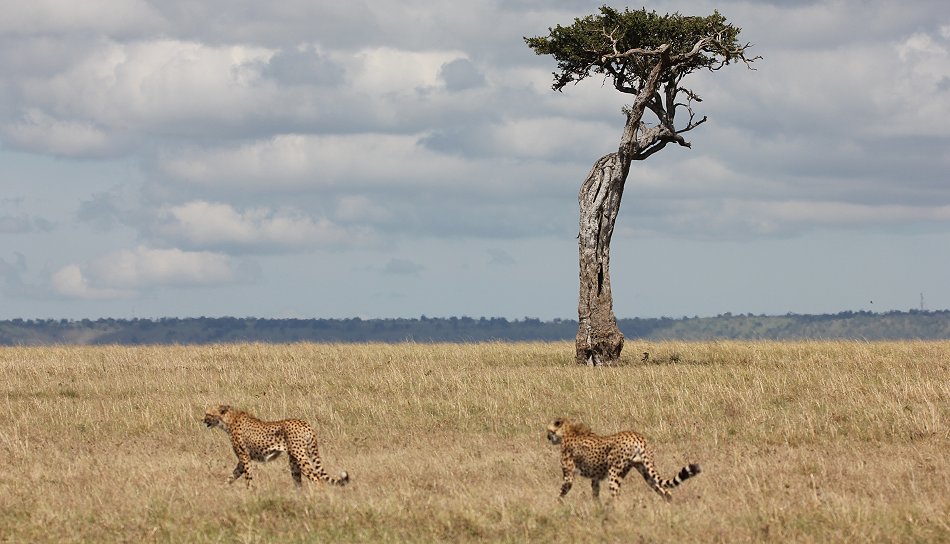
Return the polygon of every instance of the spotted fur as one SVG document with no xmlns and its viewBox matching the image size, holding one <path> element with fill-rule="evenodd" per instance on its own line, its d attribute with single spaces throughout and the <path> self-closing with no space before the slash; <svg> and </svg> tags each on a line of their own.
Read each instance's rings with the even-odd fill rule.
<svg viewBox="0 0 950 544">
<path fill-rule="evenodd" d="M 229 435 L 233 450 L 238 459 L 237 465 L 228 481 L 229 485 L 244 475 L 248 488 L 253 478 L 251 470 L 251 461 L 266 462 L 278 457 L 282 452 L 287 452 L 293 481 L 299 488 L 302 484 L 302 474 L 315 482 L 321 480 L 334 485 L 346 485 L 350 479 L 346 471 L 342 471 L 339 478 L 330 477 L 324 470 L 318 450 L 316 433 L 308 423 L 299 419 L 286 419 L 278 421 L 263 421 L 246 412 L 224 405 L 208 408 L 202 421 L 210 428 L 219 427 Z"/>
<path fill-rule="evenodd" d="M 591 479 L 593 498 L 599 497 L 600 483 L 607 478 L 611 499 L 619 492 L 621 481 L 632 468 L 636 468 L 651 488 L 667 500 L 671 499 L 669 489 L 680 485 L 683 481 L 700 473 L 702 468 L 696 463 L 682 468 L 671 480 L 662 479 L 655 470 L 652 451 L 644 437 L 634 431 L 625 431 L 603 437 L 594 433 L 585 424 L 568 419 L 556 419 L 547 426 L 547 436 L 550 443 L 561 446 L 561 465 L 563 473 L 563 481 L 560 492 L 561 497 L 565 496 L 572 487 L 575 473 Z"/>
</svg>

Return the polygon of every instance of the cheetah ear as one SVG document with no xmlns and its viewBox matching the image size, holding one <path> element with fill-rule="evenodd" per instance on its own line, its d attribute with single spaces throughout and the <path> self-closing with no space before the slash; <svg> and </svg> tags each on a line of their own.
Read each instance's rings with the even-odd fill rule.
<svg viewBox="0 0 950 544">
<path fill-rule="evenodd" d="M 560 427 L 563 423 L 564 422 L 560 419 L 556 419 L 553 423 L 554 426 L 556 427 Z"/>
<path fill-rule="evenodd" d="M 223 414 L 228 412 L 231 408 L 229 405 L 221 405 L 219 408 L 220 413 L 222 413 Z"/>
</svg>

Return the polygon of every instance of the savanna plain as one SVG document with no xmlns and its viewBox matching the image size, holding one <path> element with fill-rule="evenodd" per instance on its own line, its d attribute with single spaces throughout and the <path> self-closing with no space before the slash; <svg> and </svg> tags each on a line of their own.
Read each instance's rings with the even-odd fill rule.
<svg viewBox="0 0 950 544">
<path fill-rule="evenodd" d="M 0 347 L 0 539 L 4 542 L 676 542 L 949 542 L 950 534 L 950 342 L 627 342 L 623 364 L 609 368 L 576 367 L 570 343 L 396 344 L 241 344 L 200 346 Z M 628 475 L 616 501 L 592 501 L 590 487 L 582 478 L 561 501 L 558 450 L 546 442 L 544 428 L 557 415 L 581 419 L 601 434 L 631 428 L 650 437 L 660 473 L 669 478 L 688 461 L 702 463 L 703 473 L 675 489 L 669 504 L 650 490 L 635 471 Z M 257 467 L 253 486 L 225 483 L 236 462 L 225 434 L 201 425 L 205 408 L 225 402 L 268 420 L 299 416 L 315 426 L 325 467 L 332 475 L 346 469 L 353 481 L 343 488 L 307 482 L 295 489 L 284 457 Z"/>
</svg>

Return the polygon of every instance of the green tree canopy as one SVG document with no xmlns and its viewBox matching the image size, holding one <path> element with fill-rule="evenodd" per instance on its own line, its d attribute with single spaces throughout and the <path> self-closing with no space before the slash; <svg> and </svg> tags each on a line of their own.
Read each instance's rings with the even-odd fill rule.
<svg viewBox="0 0 950 544">
<path fill-rule="evenodd" d="M 616 89 L 622 92 L 637 94 L 650 76 L 654 63 L 649 61 L 650 57 L 664 55 L 668 58 L 660 75 L 659 81 L 677 83 L 685 75 L 698 69 L 716 70 L 735 61 L 752 62 L 743 55 L 749 44 L 738 43 L 739 28 L 732 25 L 717 11 L 708 16 L 685 16 L 678 13 L 662 15 L 645 9 L 620 11 L 604 5 L 598 14 L 575 19 L 574 24 L 567 27 L 559 25 L 549 31 L 549 35 L 525 38 L 526 44 L 539 55 L 552 55 L 558 62 L 558 71 L 554 73 L 554 89 L 560 91 L 569 83 L 578 82 L 593 74 L 604 74 L 612 79 Z"/>
</svg>

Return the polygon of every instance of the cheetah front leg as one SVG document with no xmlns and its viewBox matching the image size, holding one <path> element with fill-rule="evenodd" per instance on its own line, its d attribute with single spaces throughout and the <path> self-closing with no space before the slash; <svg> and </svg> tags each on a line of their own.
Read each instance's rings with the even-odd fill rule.
<svg viewBox="0 0 950 544">
<path fill-rule="evenodd" d="M 569 456 L 564 456 L 562 459 L 562 464 L 563 482 L 560 491 L 559 497 L 562 498 L 569 492 L 572 487 L 575 473 L 575 464 L 573 458 Z"/>
<path fill-rule="evenodd" d="M 238 463 L 228 480 L 228 484 L 232 484 L 243 475 L 245 478 L 247 486 L 250 487 L 252 479 L 253 479 L 251 471 L 251 461 L 250 456 L 246 449 L 235 444 L 233 449 L 238 459 Z"/>
<path fill-rule="evenodd" d="M 239 460 L 232 474 L 227 481 L 228 484 L 232 484 L 244 474 L 245 474 L 245 463 Z"/>
<path fill-rule="evenodd" d="M 595 500 L 599 498 L 601 480 L 596 478 L 592 478 L 591 483 L 592 495 Z"/>
</svg>

